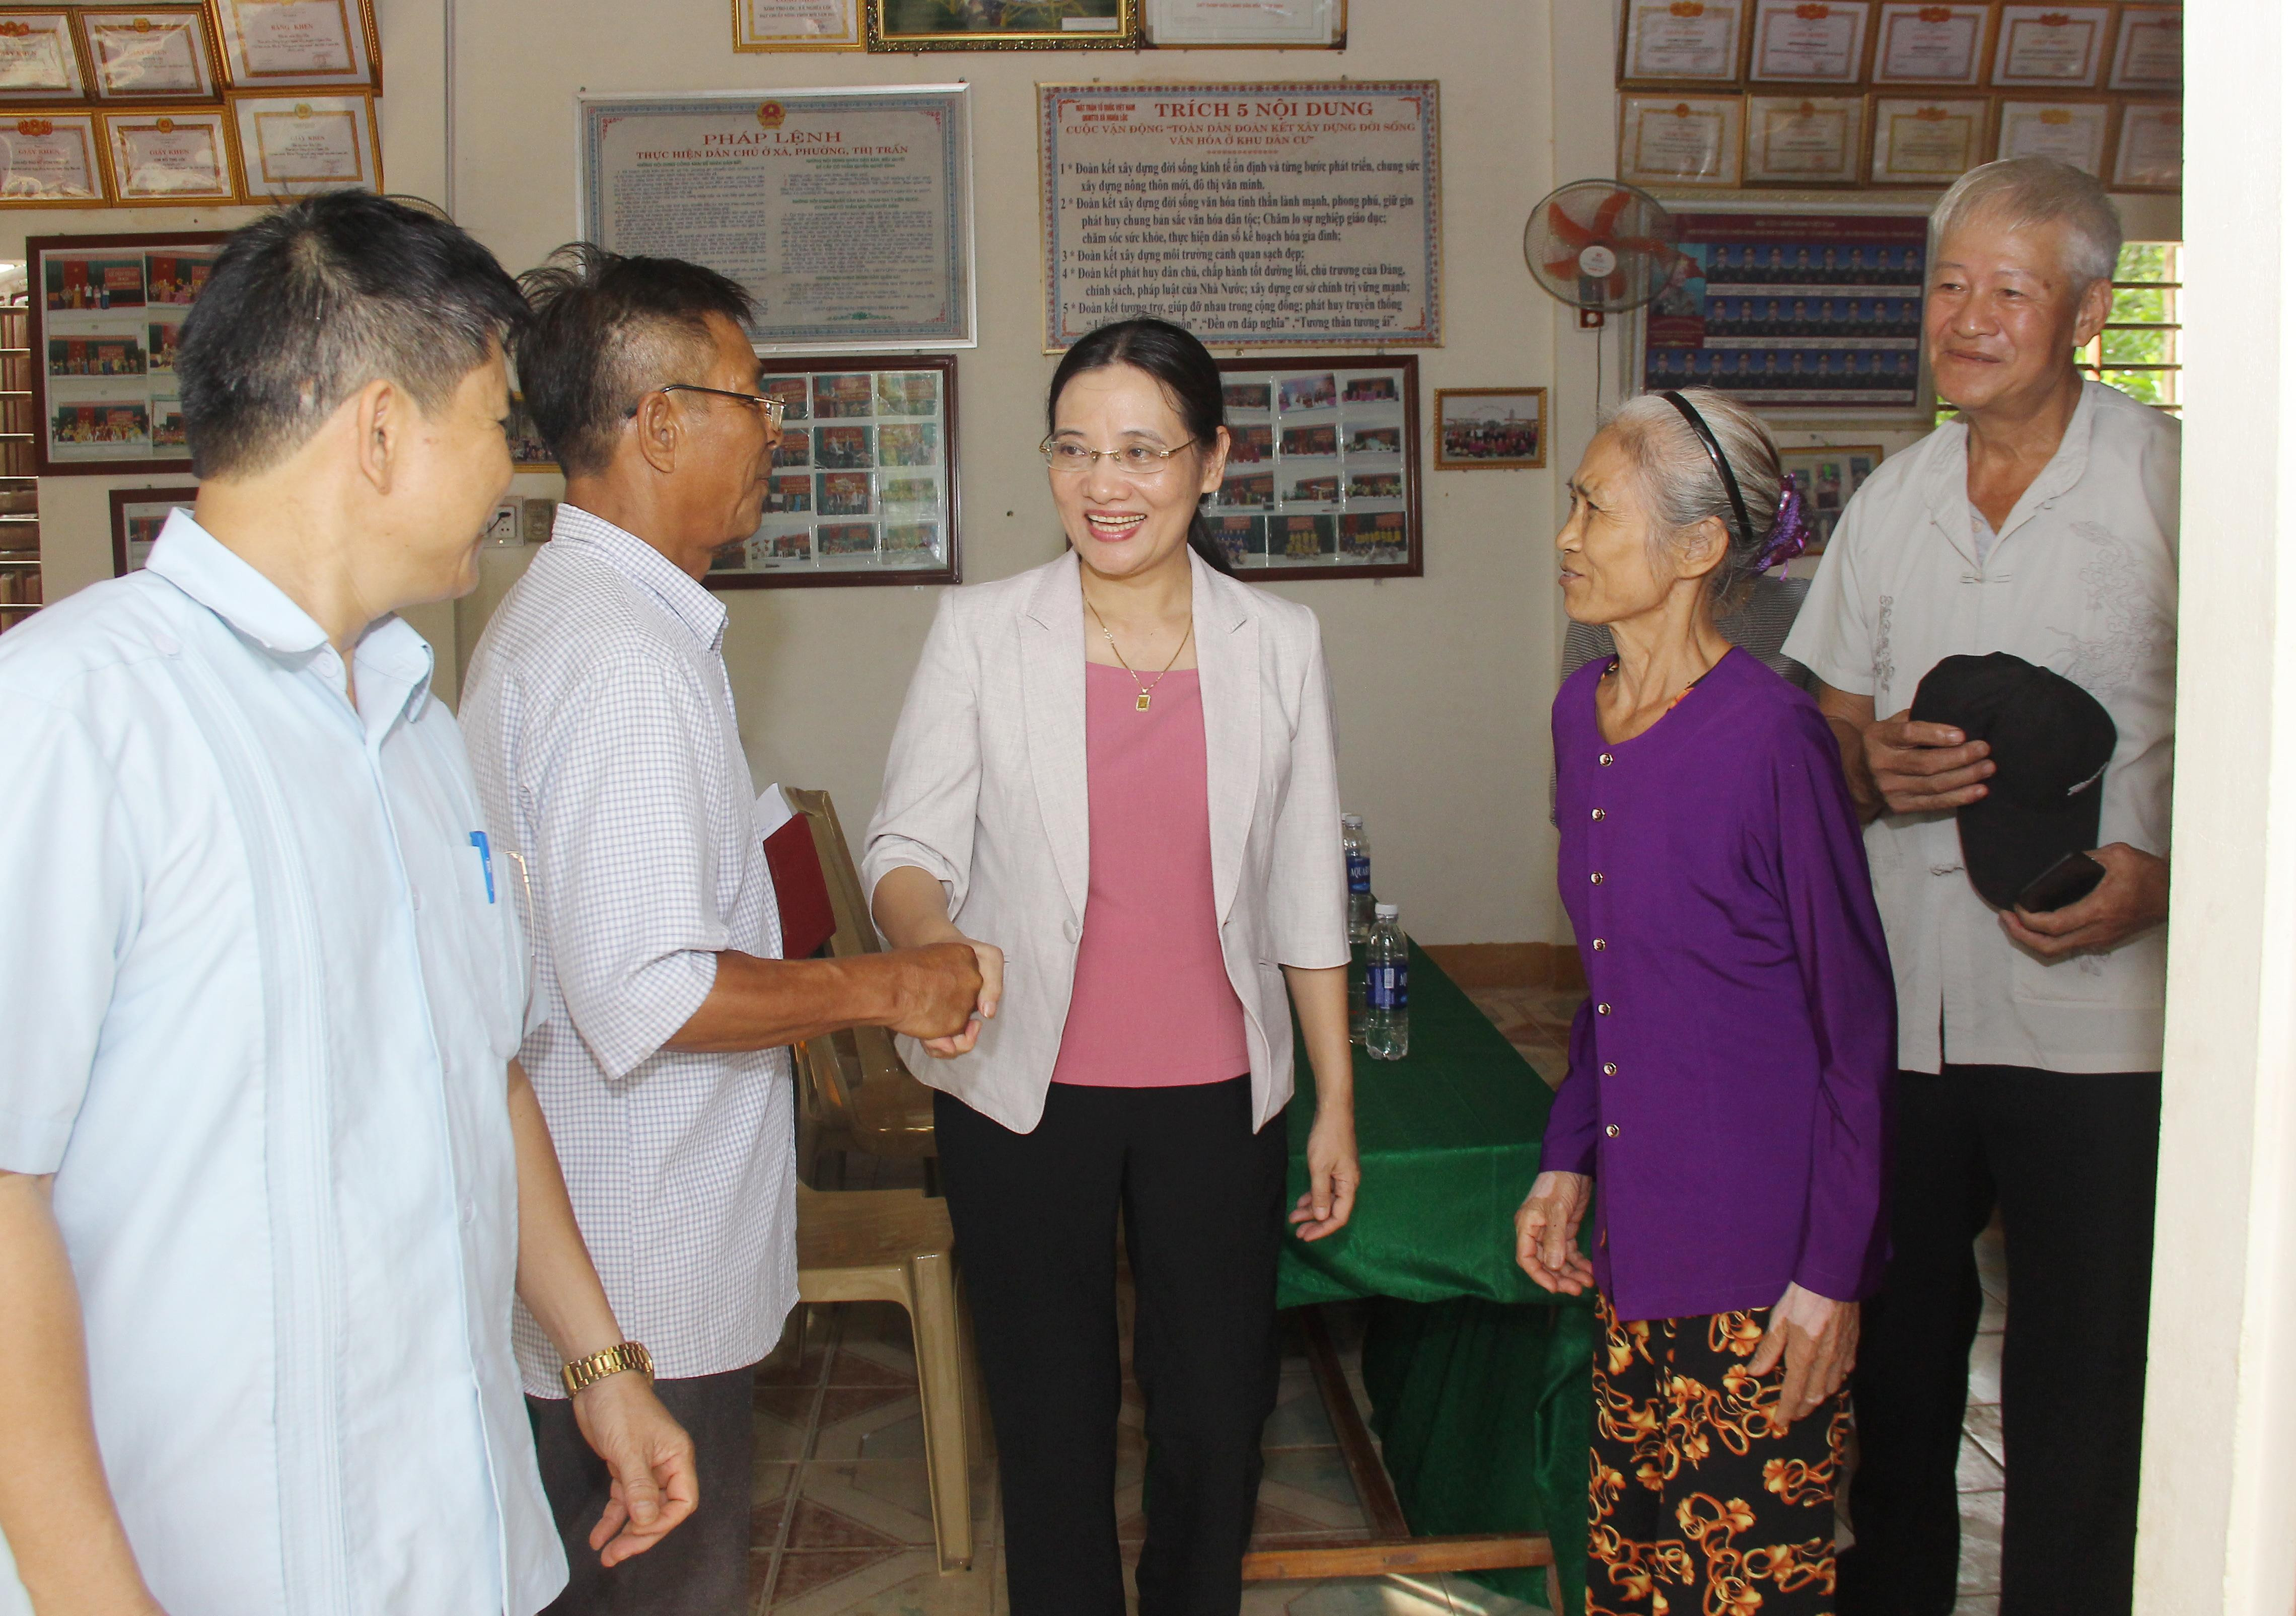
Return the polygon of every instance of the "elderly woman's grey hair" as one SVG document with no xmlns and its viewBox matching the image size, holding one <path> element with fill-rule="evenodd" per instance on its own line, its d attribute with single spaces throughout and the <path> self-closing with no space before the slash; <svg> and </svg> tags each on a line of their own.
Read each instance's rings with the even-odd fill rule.
<svg viewBox="0 0 2296 1616">
<path fill-rule="evenodd" d="M 1699 522 L 1718 518 L 1728 539 L 1725 560 L 1707 575 L 1708 600 L 1718 607 L 1734 596 L 1760 571 L 1758 562 L 1775 524 L 1784 488 L 1778 451 L 1768 429 L 1752 412 L 1711 389 L 1692 388 L 1678 392 L 1707 423 L 1726 456 L 1746 508 L 1749 531 L 1741 530 L 1728 494 L 1704 446 L 1677 409 L 1660 393 L 1646 393 L 1628 400 L 1607 417 L 1602 430 L 1613 435 L 1636 468 L 1646 508 L 1652 518 L 1652 545 L 1679 548 Z"/>
<path fill-rule="evenodd" d="M 1996 160 L 1966 172 L 1943 196 L 1931 216 L 1932 255 L 1953 231 L 1981 215 L 1989 215 L 2014 231 L 2060 222 L 2069 226 L 2065 267 L 2074 279 L 2076 295 L 2095 282 L 2112 277 L 2123 237 L 2120 217 L 2098 178 L 2055 159 L 2035 157 Z"/>
</svg>

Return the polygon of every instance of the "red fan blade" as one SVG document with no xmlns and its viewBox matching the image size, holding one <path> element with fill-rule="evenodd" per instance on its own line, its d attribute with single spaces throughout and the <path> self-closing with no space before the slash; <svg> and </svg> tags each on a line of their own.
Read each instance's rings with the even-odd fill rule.
<svg viewBox="0 0 2296 1616">
<path fill-rule="evenodd" d="M 1550 232 L 1560 243 L 1576 252 L 1594 242 L 1600 232 L 1592 231 L 1574 219 L 1556 202 L 1550 202 L 1548 207 Z"/>
<path fill-rule="evenodd" d="M 1579 273 L 1576 256 L 1547 260 L 1544 267 L 1549 275 L 1566 282 L 1575 277 Z"/>
<path fill-rule="evenodd" d="M 1617 190 L 1607 196 L 1595 212 L 1592 226 L 1593 233 L 1599 237 L 1607 237 L 1612 234 L 1620 215 L 1635 200 L 1631 193 L 1624 190 Z"/>
</svg>

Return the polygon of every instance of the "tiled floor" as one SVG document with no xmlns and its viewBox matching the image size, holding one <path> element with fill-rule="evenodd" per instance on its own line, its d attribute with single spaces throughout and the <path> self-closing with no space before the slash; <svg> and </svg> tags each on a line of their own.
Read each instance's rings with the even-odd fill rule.
<svg viewBox="0 0 2296 1616">
<path fill-rule="evenodd" d="M 978 1418 L 972 1439 L 976 1557 L 970 1571 L 939 1572 L 907 1320 L 891 1305 L 852 1304 L 807 1310 L 757 1378 L 758 1456 L 753 1499 L 752 1616 L 1002 1616 L 1006 1610 L 992 1434 Z M 1257 1528 L 1261 1538 L 1291 1541 L 1361 1531 L 1364 1521 L 1305 1359 L 1294 1344 L 1287 1348 L 1277 1409 L 1267 1430 L 1267 1462 Z M 1963 1456 L 1964 1550 L 1960 1616 L 1996 1616 L 2003 1472 L 1997 1388 L 2005 1293 L 1997 1233 L 1980 1247 L 1988 1304 L 1971 1376 L 1971 1405 Z M 1459 1578 L 1390 1578 L 1248 1586 L 1243 1616 L 1520 1616 L 1535 1609 Z M 1549 1082 L 1559 1081 L 1577 994 L 1510 988 L 1471 990 L 1474 999 Z M 1128 1374 L 1119 1434 L 1116 1516 L 1128 1562 L 1136 1554 L 1141 1533 L 1142 1406 Z M 865 1188 L 916 1182 L 914 1164 L 852 1159 L 842 1187 Z M 1361 1401 L 1356 1345 L 1340 1315 L 1338 1342 Z"/>
</svg>

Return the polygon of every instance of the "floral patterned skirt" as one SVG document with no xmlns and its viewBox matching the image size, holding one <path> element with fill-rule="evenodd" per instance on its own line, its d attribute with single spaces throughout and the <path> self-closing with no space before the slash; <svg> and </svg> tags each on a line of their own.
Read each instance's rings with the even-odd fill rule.
<svg viewBox="0 0 2296 1616">
<path fill-rule="evenodd" d="M 1597 1298 L 1603 1334 L 1595 1363 L 1595 1430 L 1590 1464 L 1587 1616 L 1827 1616 L 1834 1610 L 1834 1488 L 1850 1420 L 1847 1390 L 1802 1420 L 1787 1424 L 1777 1411 L 1784 1365 L 1759 1380 L 1748 1370 L 1767 1319 L 1768 1309 L 1621 1324 L 1606 1296 Z"/>
</svg>

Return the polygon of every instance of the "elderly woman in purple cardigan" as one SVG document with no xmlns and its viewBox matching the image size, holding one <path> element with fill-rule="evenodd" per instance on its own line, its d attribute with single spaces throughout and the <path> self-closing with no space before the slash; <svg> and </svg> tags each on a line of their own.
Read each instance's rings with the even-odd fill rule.
<svg viewBox="0 0 2296 1616">
<path fill-rule="evenodd" d="M 1885 1123 L 1895 1065 L 1894 988 L 1861 841 L 1832 734 L 1812 701 L 1715 630 L 1717 602 L 1801 547 L 1803 519 L 1767 431 L 1753 415 L 1710 390 L 1636 398 L 1595 437 L 1570 482 L 1571 516 L 1556 542 L 1569 615 L 1611 628 L 1618 654 L 1584 666 L 1562 685 L 1553 711 L 1562 889 L 1588 981 L 1535 1183 L 1516 1218 L 1518 1262 L 1547 1290 L 1599 1294 L 1588 1554 L 1588 1616 L 1661 1612 L 1812 1616 L 1834 1610 L 1834 1505 L 1860 1300 L 1880 1277 Z M 1591 1214 L 1591 1259 L 1578 1239 Z"/>
</svg>

